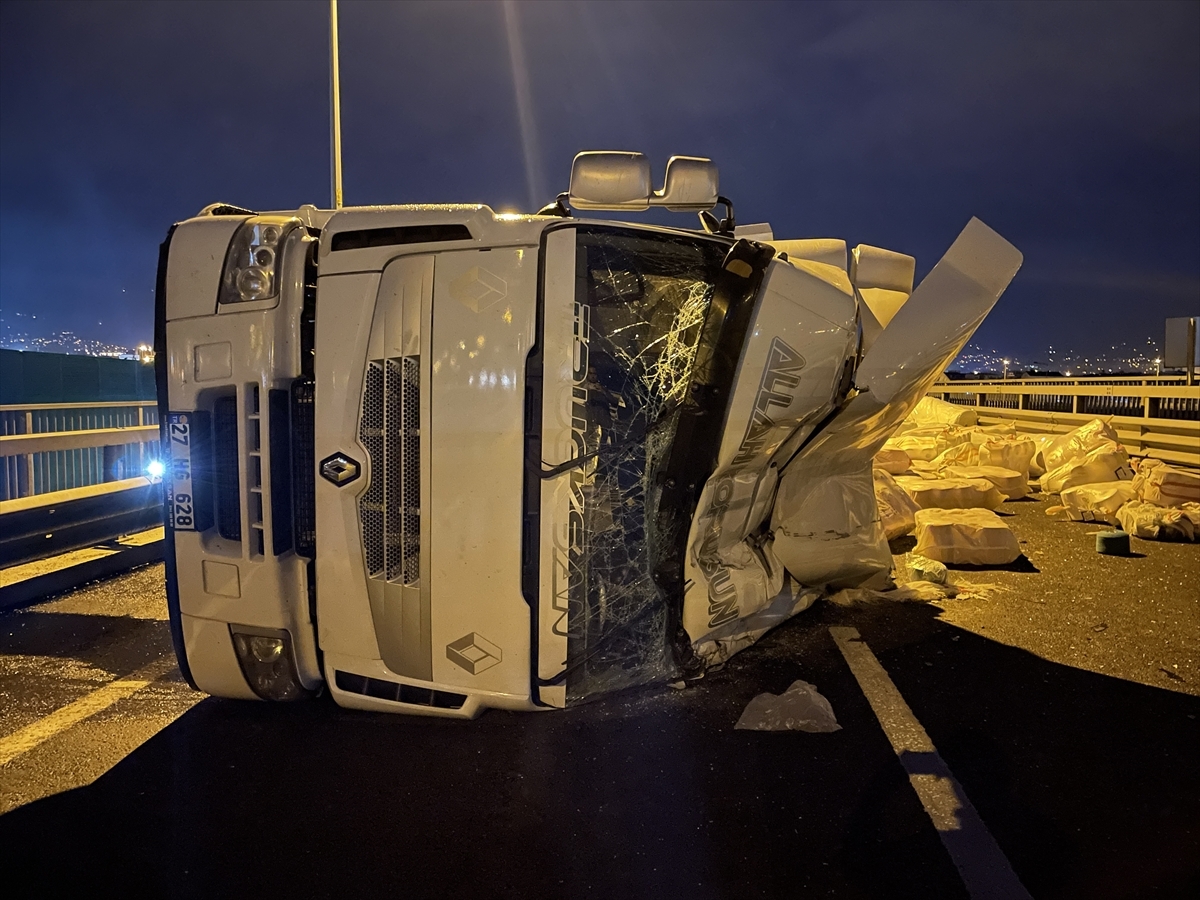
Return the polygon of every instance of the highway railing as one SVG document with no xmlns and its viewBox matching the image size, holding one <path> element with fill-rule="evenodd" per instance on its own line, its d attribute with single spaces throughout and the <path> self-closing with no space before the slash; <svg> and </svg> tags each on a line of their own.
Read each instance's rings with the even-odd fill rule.
<svg viewBox="0 0 1200 900">
<path fill-rule="evenodd" d="M 930 395 L 956 404 L 976 407 L 982 425 L 1012 422 L 1020 432 L 1063 433 L 1096 418 L 1108 419 L 1129 452 L 1191 467 L 1200 467 L 1200 386 L 1186 386 L 1181 377 L 1138 377 L 1043 378 L 940 381 L 930 390 Z"/>
<path fill-rule="evenodd" d="M 10 405 L 0 406 L 0 502 L 121 480 L 142 475 L 154 452 L 153 446 L 158 440 L 158 417 L 155 401 L 120 401 L 116 402 Z"/>
</svg>

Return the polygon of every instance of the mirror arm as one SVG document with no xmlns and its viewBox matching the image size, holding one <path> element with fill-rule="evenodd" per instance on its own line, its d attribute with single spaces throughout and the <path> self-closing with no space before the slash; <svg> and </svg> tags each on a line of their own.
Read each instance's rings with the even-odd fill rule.
<svg viewBox="0 0 1200 900">
<path fill-rule="evenodd" d="M 567 203 L 569 196 L 569 192 L 561 192 L 557 196 L 555 201 L 543 207 L 537 211 L 536 215 L 564 217 L 572 217 L 572 213 L 568 207 Z"/>
<path fill-rule="evenodd" d="M 730 200 L 723 196 L 718 196 L 717 202 L 723 204 L 726 208 L 727 216 L 721 220 L 718 233 L 725 234 L 732 234 L 736 225 L 733 206 Z"/>
</svg>

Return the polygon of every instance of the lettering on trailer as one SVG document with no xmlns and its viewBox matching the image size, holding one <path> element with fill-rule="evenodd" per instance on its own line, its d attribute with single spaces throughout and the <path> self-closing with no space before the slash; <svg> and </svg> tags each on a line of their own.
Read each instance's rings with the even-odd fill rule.
<svg viewBox="0 0 1200 900">
<path fill-rule="evenodd" d="M 776 424 L 769 414 L 772 406 L 788 408 L 793 401 L 795 388 L 801 383 L 800 373 L 806 364 L 804 357 L 776 336 L 770 345 L 767 362 L 762 375 L 750 421 L 741 445 L 730 466 L 713 485 L 711 506 L 705 515 L 704 534 L 697 552 L 697 563 L 707 582 L 709 597 L 709 627 L 714 628 L 738 618 L 739 608 L 736 588 L 717 553 L 721 521 L 733 497 L 736 473 L 739 467 L 751 463 L 765 447 Z"/>
<path fill-rule="evenodd" d="M 559 637 L 567 637 L 570 599 L 575 596 L 577 603 L 582 603 L 584 570 L 582 562 L 585 518 L 585 487 L 593 480 L 585 465 L 570 470 L 570 486 L 568 518 L 565 535 L 565 544 L 555 541 L 556 556 L 552 571 L 552 609 L 559 615 L 552 626 L 552 632 Z M 587 409 L 588 391 L 585 385 L 588 378 L 589 364 L 590 306 L 574 303 L 574 314 L 572 361 L 571 430 L 572 458 L 578 459 L 588 455 L 586 436 L 590 426 Z"/>
</svg>

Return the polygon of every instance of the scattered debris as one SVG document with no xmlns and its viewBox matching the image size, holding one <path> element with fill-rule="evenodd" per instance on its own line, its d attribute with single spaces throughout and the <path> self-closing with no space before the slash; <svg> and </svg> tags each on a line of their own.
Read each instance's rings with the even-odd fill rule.
<svg viewBox="0 0 1200 900">
<path fill-rule="evenodd" d="M 841 730 L 829 701 L 819 693 L 815 686 L 802 680 L 796 680 L 781 696 L 763 692 L 751 699 L 736 724 L 734 729 L 764 731 L 784 731 L 799 730 L 814 733 L 827 733 Z"/>
</svg>

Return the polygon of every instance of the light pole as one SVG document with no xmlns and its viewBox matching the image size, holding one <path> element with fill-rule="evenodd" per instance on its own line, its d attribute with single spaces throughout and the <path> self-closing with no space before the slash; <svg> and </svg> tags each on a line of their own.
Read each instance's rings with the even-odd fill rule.
<svg viewBox="0 0 1200 900">
<path fill-rule="evenodd" d="M 1161 377 L 1161 365 L 1162 361 L 1161 358 L 1157 358 L 1154 360 L 1156 367 L 1156 377 Z"/>
<path fill-rule="evenodd" d="M 1006 380 L 1008 372 L 1008 367 L 1010 363 L 1010 359 L 1006 358 L 1002 360 L 1004 369 L 1003 370 L 1002 379 Z"/>
<path fill-rule="evenodd" d="M 341 147 L 340 100 L 339 57 L 337 0 L 330 0 L 331 104 L 331 141 L 332 199 L 334 209 L 341 209 L 343 205 Z"/>
</svg>

